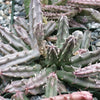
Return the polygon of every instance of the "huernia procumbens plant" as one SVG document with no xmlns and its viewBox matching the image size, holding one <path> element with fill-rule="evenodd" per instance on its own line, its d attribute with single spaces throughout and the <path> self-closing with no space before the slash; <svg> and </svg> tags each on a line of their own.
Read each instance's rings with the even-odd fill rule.
<svg viewBox="0 0 100 100">
<path fill-rule="evenodd" d="M 62 90 L 65 90 L 69 85 L 65 83 L 70 83 L 73 88 L 73 83 L 77 90 L 85 88 L 88 88 L 88 91 L 91 89 L 95 91 L 95 89 L 100 90 L 100 82 L 99 78 L 95 77 L 96 74 L 99 77 L 99 66 L 100 64 L 98 62 L 100 58 L 100 49 L 93 51 L 89 51 L 90 43 L 90 35 L 91 35 L 90 31 L 86 31 L 83 33 L 80 31 L 74 31 L 76 32 L 70 34 L 69 29 L 69 24 L 67 16 L 63 15 L 61 15 L 59 20 L 58 23 L 54 21 L 51 21 L 47 23 L 43 23 L 43 15 L 40 0 L 31 0 L 29 10 L 29 22 L 27 23 L 25 19 L 20 17 L 15 19 L 15 22 L 13 26 L 13 30 L 11 32 L 10 30 L 0 26 L 0 78 L 2 81 L 0 84 L 1 86 L 3 82 L 7 84 L 3 86 L 2 85 L 1 92 L 2 90 L 1 96 L 5 95 L 2 93 L 12 93 L 16 94 L 11 98 L 21 98 L 21 100 L 23 100 L 23 94 L 27 95 L 30 94 L 30 95 L 45 94 L 44 98 L 45 97 L 49 97 L 46 99 L 43 98 L 43 100 L 64 100 L 68 99 L 73 100 L 93 100 L 92 95 L 90 92 L 85 91 L 75 92 L 70 94 L 60 95 L 58 94 L 62 84 L 58 85 L 61 80 L 64 86 Z M 57 39 L 57 40 L 53 42 L 47 39 L 50 35 L 52 38 L 52 35 L 55 31 L 56 29 L 57 31 L 55 35 Z M 84 67 L 90 63 L 97 63 L 93 65 L 88 66 L 90 67 Z M 54 6 L 51 6 L 52 9 L 54 9 Z M 46 11 L 48 7 L 49 6 L 46 6 Z M 6 82 L 7 77 L 9 80 Z M 65 11 L 63 7 L 62 11 Z M 74 53 L 77 52 L 77 49 L 79 53 Z M 61 93 L 64 91 L 60 91 Z M 38 62 L 38 65 L 34 65 L 37 64 Z M 55 10 L 57 10 L 56 7 Z M 83 67 L 85 68 L 79 68 Z M 51 97 L 54 96 L 56 97 Z"/>
</svg>

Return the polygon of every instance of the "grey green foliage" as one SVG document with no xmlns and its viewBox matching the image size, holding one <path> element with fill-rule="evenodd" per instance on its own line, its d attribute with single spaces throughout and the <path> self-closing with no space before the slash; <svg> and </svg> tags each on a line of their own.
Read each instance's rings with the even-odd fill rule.
<svg viewBox="0 0 100 100">
<path fill-rule="evenodd" d="M 48 98 L 49 97 L 57 96 L 57 80 L 58 82 L 57 75 L 55 73 L 51 73 L 48 77 L 46 85 L 46 92 L 45 96 Z"/>
<path fill-rule="evenodd" d="M 47 80 L 47 78 L 50 72 L 52 72 L 52 70 L 50 69 L 43 69 L 43 70 L 38 73 L 40 74 L 35 74 L 35 77 L 34 77 L 27 79 L 23 79 L 16 81 L 11 82 L 11 84 L 8 84 L 5 89 L 5 91 L 12 93 L 16 93 L 17 91 L 21 91 L 26 93 L 29 94 L 27 93 L 35 95 L 38 94 L 43 93 L 44 88 L 43 87 L 44 83 L 45 84 Z"/>
<path fill-rule="evenodd" d="M 81 48 L 88 49 L 90 45 L 91 36 L 91 32 L 87 30 L 87 31 L 84 32 L 83 38 L 81 46 Z"/>
<path fill-rule="evenodd" d="M 15 23 L 11 32 L 7 29 L 4 28 L 0 26 L 0 35 L 1 39 L 0 44 L 0 54 L 1 52 L 0 61 L 0 78 L 3 82 L 0 83 L 0 84 L 5 83 L 6 83 L 4 79 L 9 78 L 10 82 L 7 81 L 9 84 L 2 88 L 1 87 L 1 91 L 5 92 L 14 93 L 16 94 L 13 97 L 17 95 L 17 97 L 16 100 L 20 100 L 19 97 L 23 98 L 23 92 L 26 94 L 36 95 L 38 94 L 45 93 L 46 97 L 55 96 L 57 95 L 59 89 L 60 90 L 66 90 L 62 83 L 63 82 L 59 83 L 59 79 L 66 82 L 69 83 L 73 84 L 74 83 L 78 89 L 82 87 L 88 88 L 91 89 L 96 89 L 100 90 L 100 82 L 99 78 L 94 77 L 94 73 L 99 74 L 98 70 L 94 68 L 94 70 L 91 68 L 87 69 L 89 75 L 93 75 L 92 79 L 89 77 L 83 78 L 84 74 L 82 74 L 83 76 L 81 79 L 75 75 L 75 70 L 88 64 L 98 62 L 100 58 L 100 49 L 93 51 L 87 51 L 84 53 L 82 53 L 75 55 L 72 54 L 81 48 L 89 49 L 90 45 L 90 37 L 91 35 L 89 31 L 85 31 L 84 35 L 81 31 L 76 31 L 73 33 L 69 34 L 69 27 L 68 18 L 64 15 L 60 17 L 59 23 L 52 21 L 47 23 L 47 24 L 43 23 L 42 18 L 42 10 L 40 2 L 40 0 L 31 0 L 29 10 L 29 22 L 26 22 L 24 18 L 19 18 L 15 19 Z M 57 31 L 57 35 L 55 34 L 57 38 L 57 42 L 52 42 L 47 40 L 47 37 L 51 36 L 56 29 Z M 51 6 L 52 9 L 56 11 L 60 9 L 60 11 L 66 12 L 66 8 L 57 8 L 53 6 Z M 36 68 L 32 67 L 34 63 L 38 63 L 43 67 L 41 68 L 37 66 L 36 67 Z M 85 69 L 84 73 L 87 74 Z M 48 9 L 48 5 L 46 9 L 47 11 Z M 17 94 L 19 90 L 19 92 L 18 96 Z M 56 26 L 58 23 L 58 27 Z M 57 77 L 59 78 L 58 80 Z"/>
<path fill-rule="evenodd" d="M 39 74 L 40 69 L 41 71 L 41 66 L 39 65 L 30 66 L 26 66 L 22 65 L 24 66 L 16 66 L 18 67 L 15 66 L 11 67 L 7 67 L 0 70 L 2 74 L 2 76 L 5 76 L 19 78 L 25 78 L 35 76 L 38 72 Z"/>
<path fill-rule="evenodd" d="M 68 31 L 69 27 L 68 20 L 66 16 L 62 16 L 59 21 L 58 27 L 57 40 L 57 46 L 58 48 L 62 48 L 62 46 L 65 41 L 65 40 L 69 35 L 69 29 Z"/>
<path fill-rule="evenodd" d="M 59 78 L 64 81 L 74 85 L 74 86 L 87 87 L 89 90 L 89 88 L 93 90 L 94 89 L 98 89 L 99 91 L 100 87 L 99 81 L 100 83 L 100 81 L 96 80 L 97 81 L 92 81 L 87 78 L 86 79 L 82 79 L 75 77 L 73 73 L 71 72 L 61 71 L 57 71 L 58 78 Z M 98 83 L 98 84 L 97 85 L 97 83 Z"/>
</svg>

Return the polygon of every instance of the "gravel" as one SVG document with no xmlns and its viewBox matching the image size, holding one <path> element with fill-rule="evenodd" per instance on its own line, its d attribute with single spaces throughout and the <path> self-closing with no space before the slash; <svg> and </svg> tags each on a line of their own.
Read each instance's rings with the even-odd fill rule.
<svg viewBox="0 0 100 100">
<path fill-rule="evenodd" d="M 4 27 L 9 27 L 10 22 L 11 18 L 11 12 L 12 0 L 0 0 L 0 25 Z M 24 6 L 24 0 L 15 0 L 14 10 L 15 8 L 14 13 L 14 19 L 16 16 L 19 17 L 17 16 L 24 17 L 26 16 Z"/>
</svg>

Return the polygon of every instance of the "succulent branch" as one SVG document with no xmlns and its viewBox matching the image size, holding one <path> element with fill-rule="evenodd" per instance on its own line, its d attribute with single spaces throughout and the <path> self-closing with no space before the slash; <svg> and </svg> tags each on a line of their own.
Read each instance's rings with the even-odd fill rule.
<svg viewBox="0 0 100 100">
<path fill-rule="evenodd" d="M 34 33 L 36 28 L 38 24 L 42 24 L 42 14 L 40 2 L 39 0 L 31 0 L 30 5 L 29 18 L 29 29 L 30 29 L 29 33 L 32 40 L 32 42 L 36 42 L 37 40 L 35 38 L 35 34 Z M 34 43 L 34 48 L 36 46 Z"/>
<path fill-rule="evenodd" d="M 29 25 L 27 21 L 23 18 L 19 17 L 18 17 L 14 19 L 15 23 L 16 24 L 22 26 L 24 29 L 29 30 Z"/>
<path fill-rule="evenodd" d="M 64 43 L 66 39 L 69 35 L 69 25 L 68 20 L 66 16 L 62 16 L 59 21 L 59 22 L 58 26 L 59 24 L 58 28 L 57 39 L 57 46 L 58 48 L 62 48 L 62 44 Z"/>
<path fill-rule="evenodd" d="M 27 44 L 27 45 L 31 47 L 32 43 L 31 45 L 31 41 L 28 33 L 27 34 L 27 30 L 26 30 L 21 26 L 14 24 L 14 28 L 18 37 L 23 40 L 23 42 Z"/>
<path fill-rule="evenodd" d="M 81 99 L 88 100 L 93 100 L 92 95 L 92 94 L 86 91 L 82 91 L 78 92 L 74 92 L 71 94 L 60 95 L 53 97 L 42 99 L 43 100 L 83 100 Z"/>
<path fill-rule="evenodd" d="M 59 79 L 64 81 L 72 85 L 77 86 L 81 88 L 82 86 L 82 88 L 91 89 L 93 90 L 94 89 L 100 90 L 100 82 L 99 84 L 100 80 L 99 81 L 94 79 L 94 81 L 92 81 L 87 78 L 84 79 L 76 78 L 73 73 L 64 71 L 57 71 L 57 75 Z"/>
<path fill-rule="evenodd" d="M 72 55 L 73 47 L 74 49 L 76 41 L 75 37 L 71 36 L 70 36 L 66 39 L 65 43 L 64 43 L 62 48 L 61 49 L 61 50 L 58 55 L 59 57 L 59 61 L 62 61 L 66 63 L 67 64 L 71 63 L 70 62 L 70 58 Z"/>
<path fill-rule="evenodd" d="M 42 5 L 42 8 L 43 14 L 46 18 L 47 17 L 48 20 L 57 20 L 62 16 L 67 16 L 69 18 L 75 16 L 78 12 L 78 10 L 76 9 L 74 9 L 74 7 L 67 6 L 63 6 L 49 5 Z"/>
<path fill-rule="evenodd" d="M 40 71 L 39 67 L 38 67 L 39 65 L 36 65 L 32 67 L 32 66 L 17 66 L 17 67 L 16 66 L 13 66 L 13 67 L 6 67 L 6 68 L 0 69 L 0 76 L 16 77 L 15 78 L 27 78 L 27 77 L 32 77 L 32 76 L 35 76 Z M 37 67 L 37 68 L 36 67 Z M 38 68 L 38 69 L 37 68 Z"/>
<path fill-rule="evenodd" d="M 90 1 L 86 0 L 82 1 L 83 0 L 68 0 L 68 2 L 67 3 L 73 6 L 75 5 L 79 7 L 80 6 L 82 5 L 82 7 L 98 7 L 100 5 L 100 1 L 99 3 L 98 0 L 93 0 L 95 1 L 89 0 Z M 92 1 L 92 2 L 91 3 L 91 1 Z"/>
<path fill-rule="evenodd" d="M 52 34 L 55 30 L 56 26 L 56 23 L 53 21 L 49 21 L 44 27 L 44 38 L 46 38 Z"/>
<path fill-rule="evenodd" d="M 83 32 L 78 30 L 74 31 L 72 34 L 76 39 L 76 45 L 74 49 L 73 48 L 73 53 L 74 53 L 81 48 L 82 41 L 83 37 Z"/>
<path fill-rule="evenodd" d="M 18 52 L 4 56 L 5 57 L 0 57 L 0 69 L 11 66 L 19 64 L 24 63 L 30 60 L 31 59 L 33 59 L 40 56 L 39 50 L 38 52 L 36 47 L 34 50 L 29 50 L 31 51 L 26 50 L 19 52 Z"/>
<path fill-rule="evenodd" d="M 25 47 L 25 45 L 22 41 L 21 39 L 20 39 L 12 33 L 7 30 L 4 28 L 0 26 L 0 35 L 2 38 L 7 40 L 9 44 L 13 45 L 14 47 L 24 49 L 24 50 L 28 48 Z"/>
<path fill-rule="evenodd" d="M 78 67 L 84 66 L 91 63 L 94 63 L 100 59 L 100 49 L 93 51 L 89 51 L 80 55 L 78 55 L 71 57 L 71 65 Z"/>
<path fill-rule="evenodd" d="M 55 63 L 56 64 L 58 60 L 58 48 L 54 45 L 50 43 L 50 45 L 48 45 L 48 47 L 47 51 L 48 49 L 47 54 L 47 59 L 48 65 L 51 65 Z"/>
<path fill-rule="evenodd" d="M 57 75 L 55 73 L 51 73 L 48 77 L 47 81 L 46 88 L 45 96 L 48 97 L 52 97 L 57 95 Z"/>
<path fill-rule="evenodd" d="M 18 91 L 20 91 L 24 92 L 28 94 L 29 93 L 36 95 L 37 94 L 41 94 L 39 93 L 43 92 L 43 87 L 42 87 L 45 83 L 46 85 L 47 78 L 49 74 L 51 71 L 50 69 L 44 70 L 46 69 L 42 70 L 39 74 L 34 75 L 36 76 L 28 79 L 24 79 L 16 81 L 11 82 L 11 84 L 7 85 L 5 89 L 6 92 L 15 93 Z"/>
<path fill-rule="evenodd" d="M 80 68 L 74 71 L 74 75 L 77 77 L 91 77 L 95 76 L 96 78 L 97 74 L 98 76 L 100 72 L 99 67 L 100 69 L 100 63 L 95 64 L 91 65 L 90 65 L 83 68 Z"/>
<path fill-rule="evenodd" d="M 87 30 L 87 31 L 84 32 L 83 38 L 81 46 L 82 49 L 88 49 L 90 45 L 91 33 L 91 32 Z"/>
<path fill-rule="evenodd" d="M 7 54 L 11 54 L 17 52 L 17 50 L 13 48 L 10 44 L 6 44 L 1 41 L 0 44 L 0 50 L 2 53 L 2 54 L 6 55 Z"/>
<path fill-rule="evenodd" d="M 84 14 L 84 13 L 88 15 L 92 15 L 91 16 L 95 21 L 100 23 L 100 18 L 99 20 L 100 12 L 96 10 L 95 11 L 92 7 L 91 9 L 87 8 L 82 8 L 81 12 Z"/>
</svg>

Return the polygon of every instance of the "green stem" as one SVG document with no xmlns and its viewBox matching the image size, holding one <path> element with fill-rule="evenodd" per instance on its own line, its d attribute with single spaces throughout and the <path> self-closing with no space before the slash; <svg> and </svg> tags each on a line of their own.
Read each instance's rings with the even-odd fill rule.
<svg viewBox="0 0 100 100">
<path fill-rule="evenodd" d="M 12 0 L 12 6 L 11 10 L 12 8 L 11 17 L 11 26 L 14 22 L 14 8 L 15 0 Z"/>
</svg>

